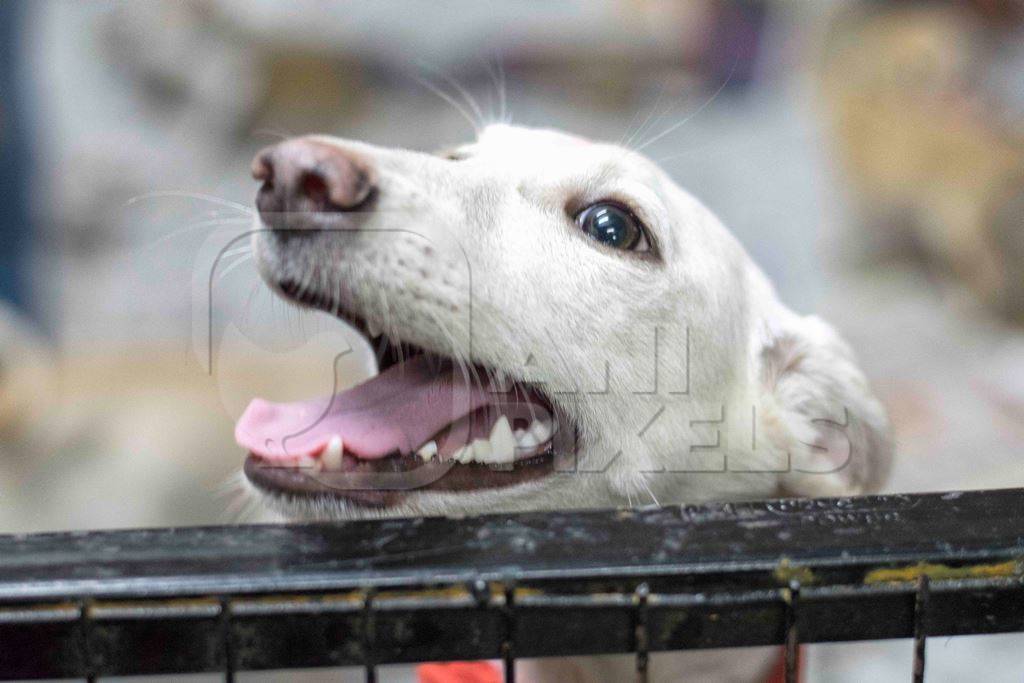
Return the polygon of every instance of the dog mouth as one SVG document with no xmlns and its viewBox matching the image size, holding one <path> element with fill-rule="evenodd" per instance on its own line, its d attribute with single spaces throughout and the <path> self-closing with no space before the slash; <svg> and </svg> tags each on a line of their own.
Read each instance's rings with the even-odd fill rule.
<svg viewBox="0 0 1024 683">
<path fill-rule="evenodd" d="M 324 310 L 340 317 L 365 336 L 377 353 L 378 374 L 351 389 L 311 400 L 277 404 L 258 398 L 252 401 L 236 424 L 235 440 L 249 452 L 243 471 L 251 483 L 264 492 L 292 498 L 331 497 L 368 507 L 388 507 L 402 502 L 410 493 L 424 491 L 461 492 L 508 487 L 545 477 L 555 471 L 555 453 L 571 453 L 575 432 L 565 414 L 539 387 L 510 379 L 486 366 L 456 360 L 380 333 L 378 329 L 331 298 L 306 290 L 293 281 L 280 281 L 276 288 L 295 303 Z"/>
</svg>

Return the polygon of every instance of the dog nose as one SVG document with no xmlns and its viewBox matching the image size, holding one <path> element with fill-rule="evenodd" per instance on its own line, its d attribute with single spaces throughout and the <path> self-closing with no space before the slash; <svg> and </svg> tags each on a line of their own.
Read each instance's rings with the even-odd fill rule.
<svg viewBox="0 0 1024 683">
<path fill-rule="evenodd" d="M 373 167 L 369 160 L 354 151 L 314 139 L 297 137 L 267 148 L 257 154 L 252 163 L 252 176 L 263 183 L 257 194 L 256 204 L 261 215 L 273 227 L 283 227 L 282 214 L 296 212 L 346 212 L 360 209 L 375 190 L 376 184 Z"/>
</svg>

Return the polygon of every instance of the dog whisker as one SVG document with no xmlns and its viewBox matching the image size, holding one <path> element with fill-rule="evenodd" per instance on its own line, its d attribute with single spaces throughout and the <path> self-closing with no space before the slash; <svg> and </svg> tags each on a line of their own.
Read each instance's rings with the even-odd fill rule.
<svg viewBox="0 0 1024 683">
<path fill-rule="evenodd" d="M 467 383 L 471 383 L 479 387 L 483 387 L 480 377 L 475 365 L 466 357 L 463 349 L 459 347 L 449 327 L 442 322 L 433 311 L 427 309 L 427 313 L 431 318 L 437 327 L 447 339 L 450 345 L 452 352 L 451 357 L 456 363 L 463 377 Z"/>
<path fill-rule="evenodd" d="M 214 196 L 200 193 L 183 191 L 153 191 L 132 197 L 125 202 L 125 206 L 130 206 L 145 200 L 163 198 L 182 198 L 193 199 L 207 202 L 235 210 L 244 215 L 250 217 L 256 217 L 256 211 L 240 203 Z"/>
<path fill-rule="evenodd" d="M 640 144 L 634 150 L 634 152 L 639 152 L 655 142 L 670 134 L 691 120 L 714 102 L 723 91 L 731 80 L 736 70 L 739 60 L 738 52 L 729 72 L 724 80 L 716 90 L 703 104 L 690 114 L 661 132 Z"/>
<path fill-rule="evenodd" d="M 625 140 L 620 142 L 620 146 L 630 149 L 633 143 L 637 138 L 641 139 L 648 126 L 658 122 L 665 113 L 659 114 L 657 119 L 652 120 L 660 104 L 665 93 L 665 88 L 663 83 L 659 88 L 659 90 L 654 102 L 644 120 Z M 630 124 L 631 126 L 636 114 Z"/>
<path fill-rule="evenodd" d="M 640 482 L 656 506 L 661 507 L 661 505 L 657 498 L 654 494 L 649 484 L 646 479 L 641 479 Z"/>
<path fill-rule="evenodd" d="M 260 282 L 256 281 L 251 285 L 249 294 L 247 295 L 246 302 L 243 308 L 243 319 L 248 322 L 251 321 L 252 317 L 253 302 L 258 291 L 263 291 L 260 285 Z"/>
<path fill-rule="evenodd" d="M 493 68 L 490 60 L 484 60 L 484 67 L 494 87 L 495 92 L 491 100 L 491 105 L 489 108 L 491 111 L 490 123 L 510 123 L 510 118 L 507 111 L 507 97 L 505 77 L 500 58 L 496 58 Z M 497 105 L 497 111 L 494 111 L 495 100 Z"/>
<path fill-rule="evenodd" d="M 447 83 L 462 97 L 476 117 L 478 123 L 477 130 L 482 129 L 486 123 L 486 118 L 476 100 L 462 84 L 450 75 L 443 73 L 438 73 L 439 77 Z"/>
<path fill-rule="evenodd" d="M 247 253 L 252 253 L 252 247 L 250 243 L 247 243 L 242 246 L 230 249 L 220 254 L 221 259 L 233 258 L 235 256 Z"/>
<path fill-rule="evenodd" d="M 381 326 L 384 335 L 393 346 L 395 343 L 395 336 L 391 321 L 390 303 L 384 290 L 379 290 L 378 297 L 381 304 L 380 308 L 382 317 Z M 404 350 L 400 343 L 397 347 L 399 355 L 399 362 L 404 364 Z"/>
<path fill-rule="evenodd" d="M 424 78 L 414 76 L 414 79 L 454 108 L 470 125 L 476 134 L 481 130 L 481 122 L 473 118 L 469 111 L 453 97 L 437 86 Z"/>
<path fill-rule="evenodd" d="M 217 282 L 222 281 L 228 274 L 239 266 L 252 258 L 252 253 L 246 253 L 241 255 L 238 259 L 223 268 L 217 277 Z"/>
<path fill-rule="evenodd" d="M 250 494 L 249 487 L 243 473 L 239 471 L 228 476 L 214 489 L 214 495 L 220 498 L 227 499 L 222 515 L 222 521 L 226 524 L 241 524 L 252 520 L 260 510 L 259 500 Z"/>
<path fill-rule="evenodd" d="M 507 95 L 507 85 L 504 70 L 500 59 L 496 59 L 496 69 L 498 77 L 499 111 L 499 121 L 505 124 L 510 124 L 512 120 L 511 114 L 508 108 Z"/>
<path fill-rule="evenodd" d="M 253 219 L 237 216 L 232 217 L 222 217 L 200 220 L 172 231 L 158 238 L 151 244 L 146 249 L 152 249 L 160 246 L 171 240 L 181 236 L 189 232 L 203 228 L 213 228 L 236 225 L 240 227 L 251 225 Z"/>
</svg>

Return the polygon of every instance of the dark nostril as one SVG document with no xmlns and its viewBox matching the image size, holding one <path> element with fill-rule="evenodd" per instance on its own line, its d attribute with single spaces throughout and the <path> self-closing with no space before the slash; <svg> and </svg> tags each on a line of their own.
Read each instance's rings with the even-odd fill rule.
<svg viewBox="0 0 1024 683">
<path fill-rule="evenodd" d="M 257 153 L 251 164 L 252 177 L 263 183 L 257 194 L 256 203 L 262 215 L 273 219 L 271 225 L 275 225 L 284 218 L 269 216 L 274 213 L 343 212 L 365 210 L 376 191 L 376 174 L 371 160 L 354 150 L 307 138 L 286 141 Z"/>
<path fill-rule="evenodd" d="M 318 206 L 323 207 L 327 206 L 329 199 L 329 189 L 327 181 L 318 170 L 309 170 L 302 173 L 299 183 L 299 189 L 300 193 L 312 201 Z"/>
</svg>

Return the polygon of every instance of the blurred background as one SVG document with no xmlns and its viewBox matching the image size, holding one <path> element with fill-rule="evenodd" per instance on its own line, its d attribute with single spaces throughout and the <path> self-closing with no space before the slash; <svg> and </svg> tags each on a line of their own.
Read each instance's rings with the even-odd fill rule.
<svg viewBox="0 0 1024 683">
<path fill-rule="evenodd" d="M 1014 0 L 959 2 L 802 2 L 611 0 L 488 3 L 470 0 L 359 2 L 240 0 L 93 2 L 0 1 L 0 515 L 0 532 L 259 520 L 238 501 L 231 478 L 243 459 L 232 438 L 233 422 L 254 394 L 282 400 L 330 391 L 333 379 L 322 372 L 351 341 L 340 322 L 288 308 L 260 285 L 240 237 L 252 227 L 249 159 L 282 135 L 322 132 L 431 151 L 472 137 L 465 110 L 526 125 L 557 127 L 597 139 L 639 145 L 725 221 L 797 311 L 823 314 L 848 338 L 893 418 L 899 451 L 888 491 L 1024 486 L 1024 5 Z M 952 639 L 929 649 L 930 680 L 1021 679 L 1020 637 Z M 813 646 L 808 680 L 903 680 L 910 675 L 908 643 Z M 356 352 L 342 369 L 343 382 L 353 383 L 365 372 L 365 356 Z"/>
</svg>

